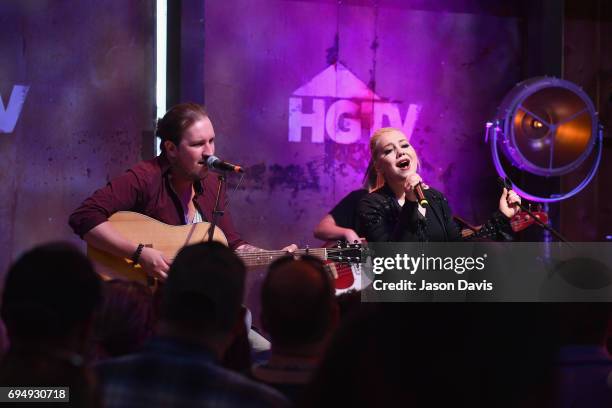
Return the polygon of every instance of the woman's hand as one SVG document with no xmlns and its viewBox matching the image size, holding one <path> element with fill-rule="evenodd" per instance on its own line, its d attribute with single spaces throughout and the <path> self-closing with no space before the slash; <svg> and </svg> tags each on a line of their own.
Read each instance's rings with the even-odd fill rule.
<svg viewBox="0 0 612 408">
<path fill-rule="evenodd" d="M 344 234 L 343 233 L 345 241 L 350 244 L 362 242 L 364 238 L 360 237 L 359 236 L 353 229 L 347 228 L 346 227 Z"/>
<path fill-rule="evenodd" d="M 415 202 L 418 201 L 416 194 L 414 190 L 415 186 L 421 183 L 423 188 L 427 190 L 428 186 L 422 182 L 422 179 L 419 174 L 413 173 L 408 176 L 404 184 L 405 198 L 406 201 L 411 201 Z"/>
<path fill-rule="evenodd" d="M 520 210 L 519 203 L 521 203 L 521 198 L 512 190 L 509 191 L 504 187 L 499 202 L 499 210 L 508 218 L 510 218 L 517 214 Z"/>
</svg>

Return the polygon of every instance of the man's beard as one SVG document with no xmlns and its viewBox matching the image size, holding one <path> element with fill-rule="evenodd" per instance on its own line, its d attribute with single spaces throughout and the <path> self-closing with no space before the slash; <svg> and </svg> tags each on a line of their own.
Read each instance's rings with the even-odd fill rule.
<svg viewBox="0 0 612 408">
<path fill-rule="evenodd" d="M 176 174 L 180 177 L 187 180 L 194 181 L 198 181 L 203 179 L 207 176 L 209 172 L 206 166 L 201 167 L 200 171 L 196 171 L 192 169 L 189 171 L 186 170 L 181 166 L 175 163 L 173 167 L 174 167 Z"/>
</svg>

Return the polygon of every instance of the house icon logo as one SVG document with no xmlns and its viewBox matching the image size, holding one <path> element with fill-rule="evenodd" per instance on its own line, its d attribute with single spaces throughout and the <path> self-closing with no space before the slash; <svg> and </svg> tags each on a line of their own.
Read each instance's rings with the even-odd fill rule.
<svg viewBox="0 0 612 408">
<path fill-rule="evenodd" d="M 364 136 L 368 138 L 373 131 L 384 126 L 390 126 L 402 129 L 409 140 L 421 109 L 419 105 L 409 104 L 402 121 L 401 108 L 406 109 L 401 103 L 391 102 L 379 96 L 341 63 L 335 63 L 328 67 L 302 86 L 295 90 L 289 100 L 289 126 L 288 141 L 293 142 L 323 143 L 326 135 L 336 143 L 349 144 L 357 142 Z M 307 139 L 310 132 L 310 140 Z"/>
</svg>

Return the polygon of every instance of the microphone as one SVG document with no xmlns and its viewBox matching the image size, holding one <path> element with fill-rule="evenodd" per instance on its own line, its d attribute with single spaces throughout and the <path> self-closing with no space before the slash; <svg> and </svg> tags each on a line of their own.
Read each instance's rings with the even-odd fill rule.
<svg viewBox="0 0 612 408">
<path fill-rule="evenodd" d="M 506 178 L 498 177 L 497 179 L 498 183 L 502 189 L 505 188 L 509 191 L 513 189 L 512 183 L 511 182 L 509 178 L 507 176 Z"/>
<path fill-rule="evenodd" d="M 240 166 L 224 161 L 213 155 L 211 155 L 206 158 L 206 163 L 208 168 L 212 170 L 225 171 L 229 171 L 239 173 L 243 173 L 244 169 Z"/>
<path fill-rule="evenodd" d="M 423 207 L 429 204 L 423 192 L 422 183 L 420 182 L 416 185 L 415 185 L 413 189 L 417 198 L 418 204 Z"/>
</svg>

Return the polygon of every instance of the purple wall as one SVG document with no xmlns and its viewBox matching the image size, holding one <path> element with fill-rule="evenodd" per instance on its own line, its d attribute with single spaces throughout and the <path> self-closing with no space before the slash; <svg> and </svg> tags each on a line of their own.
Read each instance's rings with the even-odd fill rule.
<svg viewBox="0 0 612 408">
<path fill-rule="evenodd" d="M 579 194 L 561 203 L 561 228 L 565 235 L 576 241 L 601 241 L 612 234 L 612 191 L 610 187 L 610 177 L 612 173 L 612 141 L 610 130 L 612 126 L 612 54 L 610 46 L 612 42 L 612 3 L 608 2 L 586 4 L 577 0 L 568 0 L 568 8 L 564 32 L 565 43 L 564 56 L 564 78 L 580 85 L 591 98 L 594 104 L 604 128 L 604 145 L 600 167 L 593 181 Z M 572 186 L 583 180 L 573 174 L 565 177 L 564 182 Z"/>
<path fill-rule="evenodd" d="M 334 1 L 227 0 L 205 2 L 205 46 L 193 66 L 199 68 L 204 60 L 204 83 L 191 83 L 203 92 L 217 131 L 220 156 L 247 166 L 250 170 L 231 203 L 237 225 L 247 239 L 264 247 L 279 247 L 290 242 L 319 245 L 312 237 L 313 226 L 346 193 L 359 186 L 369 156 L 367 145 L 372 126 L 382 117 L 408 129 L 423 162 L 423 176 L 428 183 L 446 192 L 456 213 L 476 222 L 484 220 L 496 205 L 495 176 L 488 148 L 483 142 L 484 121 L 492 118 L 501 99 L 523 75 L 521 70 L 531 58 L 525 52 L 524 22 L 518 14 L 523 2 L 358 0 Z M 65 2 L 40 0 L 0 3 L 0 22 L 4 30 L 0 40 L 0 96 L 3 102 L 0 135 L 0 275 L 18 254 L 38 243 L 60 238 L 80 242 L 66 226 L 67 215 L 91 192 L 138 161 L 150 147 L 154 112 L 154 0 Z M 582 85 L 595 100 L 602 117 L 610 122 L 610 68 L 611 12 L 604 3 L 604 16 L 583 15 L 566 20 L 564 55 L 566 78 Z M 571 239 L 597 239 L 612 227 L 608 182 L 610 149 L 607 145 L 600 174 L 590 187 L 563 208 L 566 232 Z M 570 0 L 574 10 L 587 10 L 580 1 Z M 187 28 L 183 38 L 192 38 Z"/>
<path fill-rule="evenodd" d="M 359 186 L 369 157 L 368 142 L 372 129 L 391 124 L 405 128 L 422 159 L 422 174 L 427 183 L 447 193 L 455 212 L 475 221 L 485 219 L 496 206 L 497 196 L 490 156 L 483 139 L 485 121 L 491 119 L 501 98 L 520 78 L 521 45 L 518 18 L 483 13 L 449 11 L 453 2 L 439 2 L 436 10 L 425 10 L 395 2 L 357 2 L 228 0 L 223 2 L 206 2 L 204 94 L 217 132 L 219 154 L 249 167 L 249 173 L 232 201 L 232 209 L 246 238 L 263 246 L 278 247 L 289 242 L 318 244 L 312 237 L 313 226 L 344 195 Z"/>
<path fill-rule="evenodd" d="M 42 1 L 4 2 L 0 7 L 0 22 L 3 33 L 0 37 L 0 94 L 5 108 L 16 107 L 9 100 L 14 84 L 20 84 L 29 87 L 13 130 L 0 130 L 0 275 L 4 273 L 9 261 L 36 244 L 57 239 L 80 241 L 67 226 L 68 215 L 87 195 L 140 159 L 144 130 L 152 130 L 154 115 L 153 19 L 154 0 L 126 1 Z M 3 112 L 3 122 L 10 116 Z"/>
</svg>

